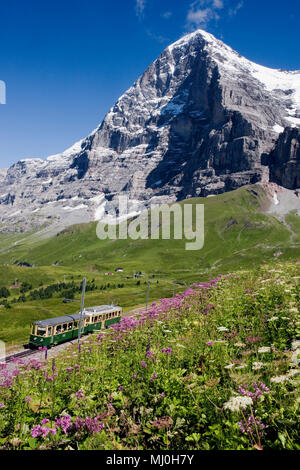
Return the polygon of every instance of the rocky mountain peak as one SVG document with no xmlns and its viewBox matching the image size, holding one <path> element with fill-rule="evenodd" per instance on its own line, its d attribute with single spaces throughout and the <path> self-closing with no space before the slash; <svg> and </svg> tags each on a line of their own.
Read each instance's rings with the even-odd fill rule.
<svg viewBox="0 0 300 470">
<path fill-rule="evenodd" d="M 189 197 L 216 194 L 265 179 L 269 168 L 262 164 L 261 154 L 268 154 L 275 148 L 277 139 L 286 127 L 300 127 L 300 73 L 269 69 L 251 62 L 205 31 L 199 30 L 180 39 L 166 48 L 162 53 L 118 100 L 101 123 L 89 136 L 61 154 L 49 157 L 45 160 L 35 159 L 21 160 L 0 177 L 0 215 L 3 228 L 17 226 L 22 230 L 50 222 L 57 230 L 68 224 L 80 221 L 97 220 L 109 202 L 115 203 L 119 194 L 127 194 L 131 201 L 133 212 L 139 201 L 149 204 L 153 202 L 169 202 Z"/>
</svg>

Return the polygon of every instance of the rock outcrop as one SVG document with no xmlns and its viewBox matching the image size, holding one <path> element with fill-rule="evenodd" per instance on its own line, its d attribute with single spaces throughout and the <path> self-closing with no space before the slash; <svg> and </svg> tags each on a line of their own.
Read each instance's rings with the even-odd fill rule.
<svg viewBox="0 0 300 470">
<path fill-rule="evenodd" d="M 270 167 L 270 181 L 289 189 L 300 189 L 300 128 L 286 128 L 282 134 L 279 137 L 274 149 L 270 154 L 268 163 Z"/>
</svg>

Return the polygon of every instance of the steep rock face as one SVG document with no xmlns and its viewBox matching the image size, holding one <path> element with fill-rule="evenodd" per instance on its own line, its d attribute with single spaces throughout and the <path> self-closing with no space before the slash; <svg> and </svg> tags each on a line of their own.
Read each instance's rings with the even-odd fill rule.
<svg viewBox="0 0 300 470">
<path fill-rule="evenodd" d="M 289 189 L 295 189 L 300 188 L 300 129 L 292 128 L 287 127 L 279 137 L 274 149 L 270 154 L 269 158 L 270 174 L 270 181 L 274 182 Z"/>
<path fill-rule="evenodd" d="M 0 167 L 0 185 L 2 181 L 3 182 L 5 178 L 7 173 L 7 169 L 1 169 Z"/>
<path fill-rule="evenodd" d="M 44 161 L 39 159 L 22 160 L 11 167 L 4 178 L 0 180 L 0 221 L 5 228 L 16 224 L 23 229 L 51 221 L 61 226 L 80 220 L 99 220 L 109 203 L 116 204 L 118 194 L 125 194 L 132 200 L 127 212 L 134 213 L 140 201 L 146 204 L 168 202 L 189 197 L 221 193 L 262 179 L 266 169 L 261 163 L 261 155 L 272 150 L 280 132 L 287 126 L 300 126 L 300 72 L 292 72 L 273 70 L 252 63 L 206 32 L 200 30 L 184 37 L 164 50 L 160 56 L 116 103 L 99 126 L 87 137 L 63 153 L 49 158 Z"/>
</svg>

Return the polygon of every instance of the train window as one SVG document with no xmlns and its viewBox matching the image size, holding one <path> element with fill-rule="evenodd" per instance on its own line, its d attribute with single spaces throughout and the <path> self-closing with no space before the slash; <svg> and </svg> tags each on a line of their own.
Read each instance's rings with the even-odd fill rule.
<svg viewBox="0 0 300 470">
<path fill-rule="evenodd" d="M 74 324 L 70 323 L 68 325 L 68 330 L 72 330 L 73 329 L 73 325 Z"/>
<path fill-rule="evenodd" d="M 37 326 L 33 325 L 32 328 L 32 333 L 34 336 L 35 332 L 35 327 Z"/>
<path fill-rule="evenodd" d="M 52 328 L 50 327 L 48 327 L 47 336 L 50 336 L 52 331 Z"/>
<path fill-rule="evenodd" d="M 46 336 L 46 328 L 44 327 L 38 327 L 37 332 L 37 336 Z"/>
<path fill-rule="evenodd" d="M 63 324 L 62 326 L 62 330 L 65 331 L 67 330 L 67 324 Z"/>
<path fill-rule="evenodd" d="M 74 325 L 74 329 L 78 327 L 78 322 L 76 321 L 72 324 Z"/>
<path fill-rule="evenodd" d="M 56 328 L 56 332 L 57 334 L 61 333 L 62 327 L 62 325 L 58 325 Z"/>
</svg>

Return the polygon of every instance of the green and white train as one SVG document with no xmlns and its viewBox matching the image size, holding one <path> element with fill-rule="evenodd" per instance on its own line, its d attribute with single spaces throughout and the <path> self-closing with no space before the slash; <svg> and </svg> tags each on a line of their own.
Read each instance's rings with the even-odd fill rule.
<svg viewBox="0 0 300 470">
<path fill-rule="evenodd" d="M 29 342 L 29 348 L 45 347 L 45 346 L 49 348 L 55 345 L 78 338 L 80 318 L 80 314 L 71 314 L 73 315 L 68 315 L 34 322 L 31 327 L 31 332 Z M 103 305 L 84 309 L 81 319 L 81 336 L 92 332 L 95 330 L 99 330 L 108 328 L 113 324 L 121 322 L 122 308 L 118 306 L 110 305 Z"/>
</svg>

